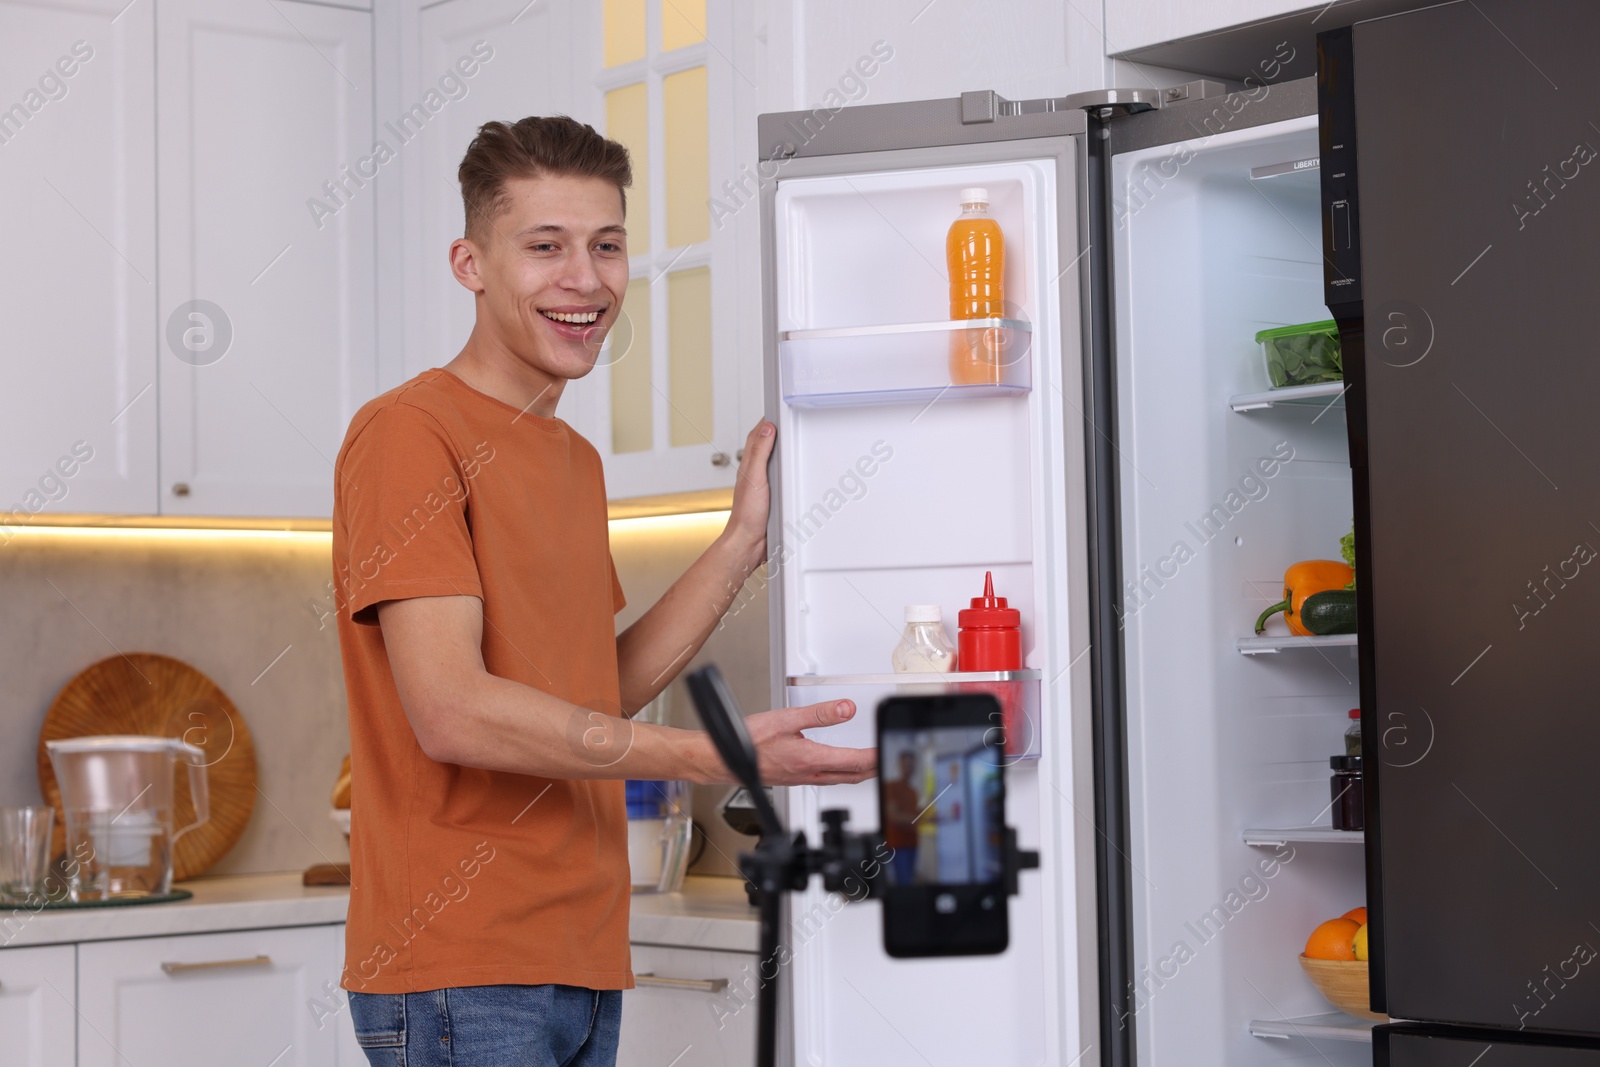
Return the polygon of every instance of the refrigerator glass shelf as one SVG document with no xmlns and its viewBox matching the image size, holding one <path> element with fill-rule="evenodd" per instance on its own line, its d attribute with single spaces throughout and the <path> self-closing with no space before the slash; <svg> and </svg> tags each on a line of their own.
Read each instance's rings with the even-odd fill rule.
<svg viewBox="0 0 1600 1067">
<path fill-rule="evenodd" d="M 932 400 L 1023 395 L 1031 390 L 1031 323 L 1016 319 L 983 319 L 787 331 L 779 333 L 780 376 L 784 400 L 795 408 L 928 402 Z M 967 342 L 993 355 L 993 380 L 977 384 L 953 384 L 950 376 L 951 345 Z"/>
<path fill-rule="evenodd" d="M 1268 828 L 1248 828 L 1242 831 L 1243 842 L 1248 845 L 1274 847 L 1289 843 L 1318 843 L 1363 844 L 1365 832 L 1337 830 L 1328 825 Z"/>
<path fill-rule="evenodd" d="M 875 743 L 877 705 L 883 699 L 893 696 L 939 695 L 949 693 L 990 693 L 1001 703 L 1008 761 L 1035 760 L 1041 755 L 1041 704 L 1042 670 L 1028 669 L 1013 671 L 898 674 L 886 673 L 851 675 L 799 675 L 786 678 L 788 703 L 798 707 L 828 700 L 851 699 L 857 704 L 857 714 L 847 723 L 829 728 L 828 743 L 843 745 L 870 745 Z"/>
<path fill-rule="evenodd" d="M 1358 634 L 1314 636 L 1307 637 L 1290 635 L 1237 638 L 1236 643 L 1237 650 L 1244 655 L 1274 654 L 1285 650 L 1302 648 L 1319 649 L 1356 646 Z"/>
<path fill-rule="evenodd" d="M 1359 1019 L 1342 1012 L 1330 1013 L 1277 1020 L 1251 1019 L 1248 1025 L 1249 1031 L 1255 1037 L 1274 1039 L 1304 1039 L 1339 1040 L 1366 1043 L 1371 1043 L 1374 1023 Z"/>
<path fill-rule="evenodd" d="M 1343 396 L 1348 387 L 1346 382 L 1329 382 L 1310 385 L 1281 387 L 1252 393 L 1238 394 L 1231 397 L 1229 403 L 1232 411 L 1239 413 L 1265 409 L 1280 405 L 1324 407 L 1344 407 Z"/>
</svg>

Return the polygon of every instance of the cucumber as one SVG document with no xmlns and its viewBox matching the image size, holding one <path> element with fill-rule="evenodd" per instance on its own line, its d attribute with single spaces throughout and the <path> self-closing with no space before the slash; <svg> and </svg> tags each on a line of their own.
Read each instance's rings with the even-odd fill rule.
<svg viewBox="0 0 1600 1067">
<path fill-rule="evenodd" d="M 1327 590 L 1308 596 L 1301 607 L 1300 620 L 1305 629 L 1316 635 L 1352 634 L 1357 632 L 1357 621 L 1356 592 L 1352 590 Z"/>
</svg>

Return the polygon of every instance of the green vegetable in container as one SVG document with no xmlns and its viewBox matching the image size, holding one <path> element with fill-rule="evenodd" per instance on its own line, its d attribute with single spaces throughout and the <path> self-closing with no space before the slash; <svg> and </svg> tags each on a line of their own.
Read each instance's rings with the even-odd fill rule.
<svg viewBox="0 0 1600 1067">
<path fill-rule="evenodd" d="M 1341 381 L 1343 377 L 1340 341 L 1335 322 L 1329 321 L 1260 331 L 1255 338 L 1262 345 L 1269 378 L 1273 387 L 1305 385 Z"/>
</svg>

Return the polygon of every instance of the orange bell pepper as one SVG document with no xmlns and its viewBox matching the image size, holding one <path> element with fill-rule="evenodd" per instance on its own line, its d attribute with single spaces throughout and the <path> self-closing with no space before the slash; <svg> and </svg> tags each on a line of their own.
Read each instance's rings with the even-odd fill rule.
<svg viewBox="0 0 1600 1067">
<path fill-rule="evenodd" d="M 1283 612 L 1291 634 L 1298 636 L 1313 636 L 1301 622 L 1300 611 L 1306 599 L 1317 593 L 1330 590 L 1344 590 L 1354 579 L 1354 569 L 1344 562 L 1328 560 L 1312 560 L 1295 563 L 1288 568 L 1285 574 L 1283 600 L 1265 610 L 1256 621 L 1255 634 L 1262 634 L 1268 618 L 1279 612 Z"/>
</svg>

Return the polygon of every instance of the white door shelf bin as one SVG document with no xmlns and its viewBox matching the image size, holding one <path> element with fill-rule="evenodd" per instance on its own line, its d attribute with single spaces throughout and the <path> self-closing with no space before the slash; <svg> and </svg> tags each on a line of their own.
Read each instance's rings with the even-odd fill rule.
<svg viewBox="0 0 1600 1067">
<path fill-rule="evenodd" d="M 1027 669 L 1014 671 L 851 675 L 804 675 L 787 677 L 789 703 L 798 707 L 830 700 L 853 699 L 858 709 L 851 725 L 875 734 L 877 702 L 892 696 L 913 696 L 967 693 L 990 693 L 1001 703 L 1007 762 L 1038 759 L 1041 753 L 1041 669 Z M 874 735 L 849 740 L 832 732 L 820 738 L 834 744 L 876 744 Z M 846 727 L 833 727 L 831 731 L 839 731 Z"/>
<path fill-rule="evenodd" d="M 778 349 L 784 400 L 793 407 L 812 407 L 927 402 L 940 398 L 1025 395 L 1031 388 L 1031 324 L 1020 319 L 990 318 L 826 329 L 791 330 L 780 333 Z M 954 384 L 951 378 L 950 347 L 965 342 L 993 354 L 994 380 L 980 384 Z"/>
</svg>

